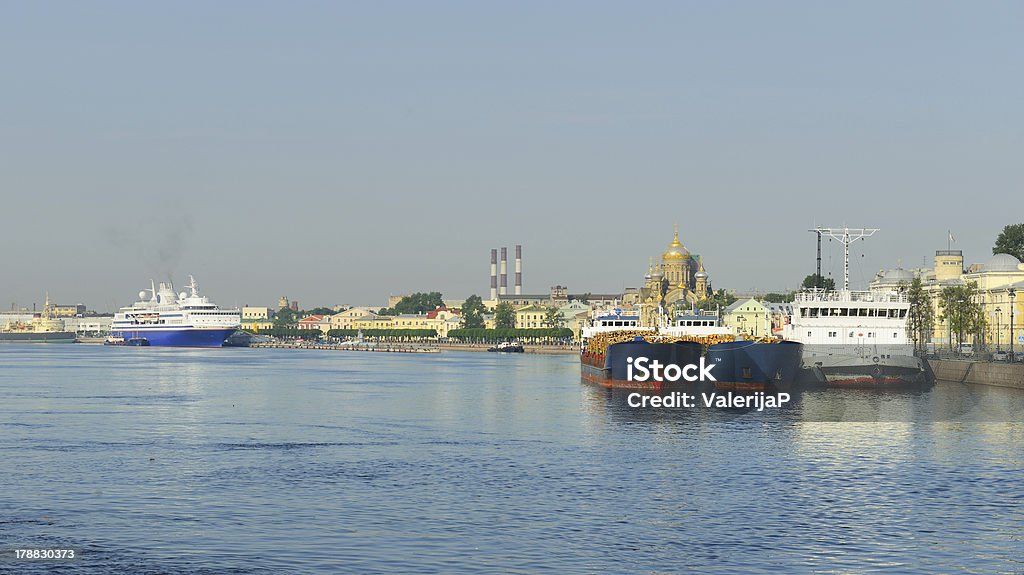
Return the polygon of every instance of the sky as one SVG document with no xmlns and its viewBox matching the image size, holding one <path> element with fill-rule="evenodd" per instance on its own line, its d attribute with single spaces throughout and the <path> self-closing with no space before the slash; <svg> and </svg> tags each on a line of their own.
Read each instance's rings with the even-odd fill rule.
<svg viewBox="0 0 1024 575">
<path fill-rule="evenodd" d="M 488 294 L 490 248 L 523 244 L 524 291 L 539 294 L 560 283 L 573 292 L 609 293 L 640 284 L 650 256 L 662 253 L 677 222 L 684 245 L 703 256 L 714 287 L 746 292 L 791 289 L 814 270 L 814 225 L 881 228 L 852 251 L 851 280 L 862 288 L 879 268 L 928 265 L 951 229 L 968 262 L 984 262 L 1001 227 L 1022 221 L 1020 194 L 1024 186 L 1024 4 L 1017 2 L 444 2 L 299 2 L 3 2 L 0 23 L 0 309 L 52 299 L 112 312 L 155 279 L 172 278 L 180 288 L 193 273 L 204 292 L 221 305 L 274 305 L 282 294 L 307 307 L 342 304 L 386 305 L 387 295 L 437 290 L 452 298 Z M 839 244 L 825 242 L 824 271 L 841 279 L 842 253 Z"/>
</svg>

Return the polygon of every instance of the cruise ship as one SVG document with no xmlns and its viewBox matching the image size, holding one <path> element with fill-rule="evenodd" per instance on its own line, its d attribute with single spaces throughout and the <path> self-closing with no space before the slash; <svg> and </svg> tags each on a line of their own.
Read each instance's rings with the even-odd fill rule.
<svg viewBox="0 0 1024 575">
<path fill-rule="evenodd" d="M 111 327 L 111 337 L 129 341 L 144 341 L 150 346 L 207 347 L 221 347 L 229 336 L 240 328 L 241 316 L 239 309 L 221 309 L 204 296 L 200 296 L 194 279 L 191 275 L 187 291 L 176 294 L 171 282 L 161 282 L 158 286 L 151 283 L 151 289 L 139 291 L 139 300 L 130 306 L 122 308 L 115 314 Z"/>
</svg>

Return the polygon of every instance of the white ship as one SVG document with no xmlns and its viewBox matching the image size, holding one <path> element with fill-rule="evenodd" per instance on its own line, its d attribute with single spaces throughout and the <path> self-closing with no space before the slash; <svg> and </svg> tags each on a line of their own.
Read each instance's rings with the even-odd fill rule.
<svg viewBox="0 0 1024 575">
<path fill-rule="evenodd" d="M 111 337 L 134 342 L 145 341 L 145 345 L 157 346 L 204 347 L 221 347 L 229 336 L 241 327 L 241 315 L 239 309 L 221 309 L 204 296 L 200 296 L 194 278 L 190 276 L 189 291 L 176 294 L 171 282 L 161 282 L 158 287 L 151 282 L 151 289 L 139 291 L 139 300 L 130 306 L 122 308 L 115 314 L 111 327 Z"/>
<path fill-rule="evenodd" d="M 848 258 L 848 244 L 860 237 L 866 237 L 877 230 L 826 229 L 818 228 L 819 233 L 837 233 L 833 237 L 844 243 L 845 251 L 843 289 L 834 291 L 815 289 L 797 293 L 790 322 L 783 330 L 784 339 L 804 343 L 803 362 L 806 368 L 819 368 L 829 386 L 877 388 L 934 383 L 934 377 L 925 361 L 915 356 L 907 325 L 910 303 L 906 295 L 893 291 L 853 291 L 849 289 Z"/>
</svg>

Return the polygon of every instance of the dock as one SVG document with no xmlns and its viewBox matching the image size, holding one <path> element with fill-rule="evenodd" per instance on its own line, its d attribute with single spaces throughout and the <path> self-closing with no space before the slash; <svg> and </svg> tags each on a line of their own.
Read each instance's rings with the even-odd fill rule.
<svg viewBox="0 0 1024 575">
<path fill-rule="evenodd" d="M 440 353 L 440 349 L 435 347 L 390 344 L 370 345 L 363 344 L 359 345 L 332 344 L 299 342 L 269 342 L 267 343 L 252 343 L 247 347 L 256 348 L 298 349 L 344 351 L 378 352 L 395 353 Z"/>
</svg>

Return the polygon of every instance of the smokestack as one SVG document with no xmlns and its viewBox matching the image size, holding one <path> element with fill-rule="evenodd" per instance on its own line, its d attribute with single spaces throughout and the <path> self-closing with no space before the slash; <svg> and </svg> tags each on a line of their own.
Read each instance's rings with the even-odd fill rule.
<svg viewBox="0 0 1024 575">
<path fill-rule="evenodd" d="M 493 301 L 497 299 L 497 249 L 491 249 L 490 258 L 490 301 Z"/>
<path fill-rule="evenodd" d="M 502 246 L 501 250 L 500 273 L 500 289 L 499 291 L 500 295 L 507 295 L 507 248 Z"/>
<path fill-rule="evenodd" d="M 521 295 L 522 289 L 522 269 L 521 265 L 522 261 L 522 245 L 515 245 L 515 274 L 514 295 Z"/>
</svg>

